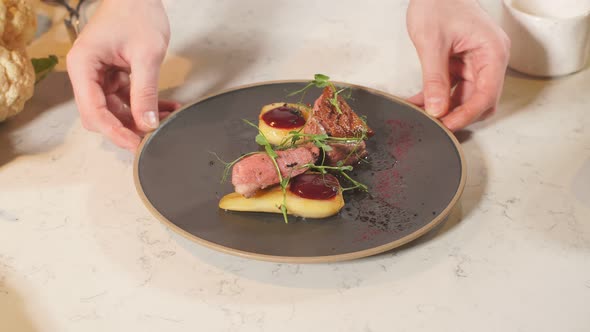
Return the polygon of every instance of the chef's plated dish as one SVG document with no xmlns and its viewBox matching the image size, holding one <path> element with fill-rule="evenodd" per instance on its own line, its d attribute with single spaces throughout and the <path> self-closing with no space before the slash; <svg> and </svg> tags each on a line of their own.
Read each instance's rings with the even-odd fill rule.
<svg viewBox="0 0 590 332">
<path fill-rule="evenodd" d="M 342 261 L 374 255 L 393 249 L 420 237 L 445 220 L 461 196 L 465 182 L 465 166 L 460 146 L 455 137 L 436 120 L 399 98 L 365 87 L 330 81 L 328 76 L 317 74 L 312 81 L 267 82 L 236 88 L 206 97 L 174 113 L 143 141 L 135 159 L 135 182 L 140 198 L 156 218 L 178 233 L 209 248 L 244 257 L 278 262 L 309 263 Z"/>
</svg>

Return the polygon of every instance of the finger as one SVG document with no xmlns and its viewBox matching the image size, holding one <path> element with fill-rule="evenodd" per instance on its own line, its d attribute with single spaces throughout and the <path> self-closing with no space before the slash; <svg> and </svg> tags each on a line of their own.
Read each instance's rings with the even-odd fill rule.
<svg viewBox="0 0 590 332">
<path fill-rule="evenodd" d="M 125 91 L 129 92 L 130 80 L 128 73 L 120 70 L 115 70 L 107 73 L 105 77 L 103 88 L 106 95 L 116 93 L 120 91 Z"/>
<path fill-rule="evenodd" d="M 159 114 L 160 120 L 162 120 L 166 118 L 173 113 L 171 112 L 160 112 Z"/>
<path fill-rule="evenodd" d="M 127 127 L 135 131 L 138 131 L 128 103 L 128 94 L 125 94 L 125 91 L 120 92 L 113 94 L 107 96 L 107 105 L 110 111 Z M 181 107 L 181 104 L 177 102 L 168 100 L 161 100 L 158 102 L 159 116 L 160 120 L 166 117 Z"/>
<path fill-rule="evenodd" d="M 92 109 L 104 103 L 104 93 L 100 87 L 97 89 L 94 83 L 100 80 L 100 72 L 102 69 L 98 63 L 89 59 L 82 53 L 74 48 L 68 53 L 66 66 L 74 94 L 75 99 L 83 126 L 88 130 L 93 131 L 97 131 L 95 124 L 91 119 L 92 115 Z"/>
<path fill-rule="evenodd" d="M 419 107 L 423 107 L 424 105 L 424 95 L 423 91 L 421 91 L 415 95 L 408 98 L 406 100 L 411 103 Z"/>
<path fill-rule="evenodd" d="M 135 132 L 136 130 L 136 126 L 129 106 L 119 95 L 115 94 L 110 94 L 112 95 L 107 95 L 107 107 L 124 126 L 130 129 Z"/>
<path fill-rule="evenodd" d="M 456 56 L 451 57 L 449 65 L 449 71 L 452 77 L 457 77 L 463 80 L 470 81 L 474 81 L 473 71 L 469 62 L 465 62 L 460 58 Z"/>
<path fill-rule="evenodd" d="M 450 107 L 448 108 L 452 111 L 458 107 L 466 102 L 470 98 L 474 91 L 475 86 L 473 82 L 467 81 L 462 81 L 457 84 L 451 96 Z"/>
<path fill-rule="evenodd" d="M 159 120 L 162 121 L 172 114 L 172 112 L 163 111 L 165 112 L 160 111 L 158 115 L 159 115 Z M 133 130 L 139 137 L 143 137 L 147 134 L 144 132 L 139 130 L 135 127 L 129 129 Z"/>
<path fill-rule="evenodd" d="M 110 139 L 119 146 L 133 151 L 139 144 L 139 137 L 129 130 L 123 127 L 120 121 L 108 110 L 106 98 L 103 90 L 101 84 L 102 79 L 101 74 L 103 66 L 101 62 L 78 51 L 69 54 L 67 63 L 68 71 L 83 125 L 88 129 L 93 131 L 97 130 Z"/>
<path fill-rule="evenodd" d="M 449 107 L 449 112 L 466 102 L 473 92 L 475 84 L 473 71 L 471 63 L 465 62 L 460 58 L 456 57 L 452 57 L 450 63 L 450 70 L 452 82 L 454 87 L 451 95 Z"/>
<path fill-rule="evenodd" d="M 423 90 L 418 93 L 417 94 L 406 99 L 409 102 L 419 107 L 424 107 L 424 92 Z M 461 77 L 453 75 L 451 77 L 451 87 L 454 87 L 457 83 L 461 81 Z M 453 109 L 451 108 L 449 107 L 449 109 Z"/>
<path fill-rule="evenodd" d="M 131 130 L 125 127 L 123 123 L 117 118 L 106 105 L 97 106 L 89 117 L 91 122 L 95 124 L 97 130 L 109 139 L 115 144 L 120 147 L 134 152 L 139 145 L 140 141 L 140 137 Z"/>
<path fill-rule="evenodd" d="M 141 140 L 139 136 L 130 129 L 123 126 L 123 124 L 110 112 L 106 108 L 102 111 L 98 112 L 98 116 L 100 119 L 101 126 L 100 131 L 114 143 L 118 146 L 133 152 L 135 152 L 139 145 Z"/>
<path fill-rule="evenodd" d="M 494 100 L 488 93 L 481 91 L 475 91 L 469 100 L 441 119 L 444 125 L 452 131 L 462 129 L 474 122 L 485 112 L 493 108 L 495 104 Z"/>
<path fill-rule="evenodd" d="M 440 44 L 438 47 L 434 45 L 428 45 L 431 47 L 424 47 L 418 50 L 418 52 L 423 72 L 423 85 L 425 109 L 431 116 L 440 117 L 448 112 L 451 85 L 449 71 L 449 59 L 450 49 Z"/>
<path fill-rule="evenodd" d="M 109 109 L 122 123 L 122 124 L 140 137 L 144 136 L 145 132 L 137 128 L 129 106 L 118 94 L 114 94 L 107 96 L 107 102 Z M 176 102 L 164 100 L 165 101 L 159 101 L 159 113 L 158 111 L 159 120 L 162 121 L 180 107 L 180 104 Z"/>
<path fill-rule="evenodd" d="M 451 130 L 457 130 L 463 128 L 479 119 L 482 114 L 487 111 L 492 110 L 496 107 L 501 91 L 503 85 L 505 68 L 500 63 L 494 63 L 484 66 L 477 74 L 477 76 L 472 94 L 468 100 L 448 115 L 443 118 L 443 123 Z"/>
<path fill-rule="evenodd" d="M 177 102 L 169 100 L 160 100 L 158 103 L 159 112 L 162 113 L 164 112 L 171 113 L 175 111 L 181 107 L 181 104 Z"/>
<path fill-rule="evenodd" d="M 130 100 L 131 111 L 135 120 L 136 125 L 139 129 L 147 132 L 153 130 L 158 127 L 159 123 L 158 110 L 158 92 L 159 66 L 155 62 L 145 61 L 136 61 L 132 66 Z"/>
</svg>

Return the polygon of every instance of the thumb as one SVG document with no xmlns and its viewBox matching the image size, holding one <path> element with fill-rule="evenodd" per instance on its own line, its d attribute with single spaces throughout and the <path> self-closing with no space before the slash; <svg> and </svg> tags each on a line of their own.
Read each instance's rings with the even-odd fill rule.
<svg viewBox="0 0 590 332">
<path fill-rule="evenodd" d="M 450 93 L 451 87 L 449 71 L 449 49 L 443 48 L 438 49 L 430 47 L 426 47 L 419 51 L 419 56 L 422 67 L 423 75 L 423 81 L 424 103 L 426 112 L 434 117 L 440 117 L 445 115 L 448 111 L 450 100 Z"/>
<path fill-rule="evenodd" d="M 159 66 L 155 64 L 138 63 L 131 66 L 131 78 L 130 97 L 131 111 L 135 122 L 138 129 L 147 132 L 151 131 L 157 128 L 159 124 L 158 103 L 158 90 Z"/>
</svg>

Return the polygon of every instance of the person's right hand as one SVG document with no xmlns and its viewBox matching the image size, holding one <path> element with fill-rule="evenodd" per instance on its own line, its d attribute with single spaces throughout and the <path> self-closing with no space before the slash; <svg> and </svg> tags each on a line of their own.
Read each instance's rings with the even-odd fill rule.
<svg viewBox="0 0 590 332">
<path fill-rule="evenodd" d="M 160 0 L 104 0 L 92 19 L 84 29 L 74 44 L 67 57 L 67 67 L 83 126 L 88 130 L 102 133 L 119 146 L 132 151 L 136 150 L 144 134 L 157 128 L 160 120 L 179 107 L 178 103 L 167 101 L 158 101 L 158 88 L 159 70 L 167 49 L 170 35 L 168 19 L 163 6 Z"/>
<path fill-rule="evenodd" d="M 505 33 L 482 8 L 476 0 L 411 0 L 407 11 L 407 24 L 410 37 L 416 48 L 422 67 L 423 91 L 408 100 L 419 106 L 425 106 L 425 110 L 432 116 L 440 119 L 445 126 L 452 131 L 457 131 L 479 120 L 486 118 L 495 112 L 502 90 L 510 52 L 510 40 Z"/>
</svg>

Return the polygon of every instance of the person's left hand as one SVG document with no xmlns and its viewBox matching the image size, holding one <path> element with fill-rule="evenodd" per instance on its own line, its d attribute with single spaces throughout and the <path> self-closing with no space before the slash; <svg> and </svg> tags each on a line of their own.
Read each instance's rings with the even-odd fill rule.
<svg viewBox="0 0 590 332">
<path fill-rule="evenodd" d="M 510 40 L 501 28 L 495 24 L 475 0 L 411 0 L 407 14 L 408 32 L 417 50 L 423 70 L 423 90 L 415 96 L 411 97 L 409 101 L 425 109 L 428 114 L 441 120 L 446 127 L 453 131 L 461 129 L 476 121 L 494 113 L 501 93 L 509 57 Z"/>
</svg>

